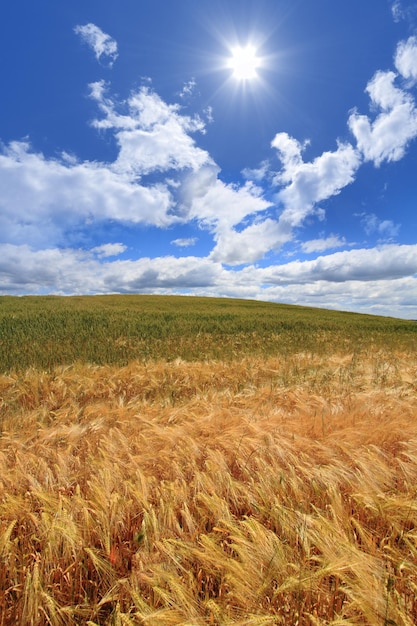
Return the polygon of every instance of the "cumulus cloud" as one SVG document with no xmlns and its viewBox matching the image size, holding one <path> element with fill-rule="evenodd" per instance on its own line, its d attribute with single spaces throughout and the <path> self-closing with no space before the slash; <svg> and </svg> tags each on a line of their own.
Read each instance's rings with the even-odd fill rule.
<svg viewBox="0 0 417 626">
<path fill-rule="evenodd" d="M 284 187 L 277 193 L 277 198 L 284 207 L 284 211 L 281 216 L 281 222 L 286 221 L 293 226 L 298 226 L 311 212 L 317 203 L 339 194 L 342 189 L 354 181 L 355 174 L 361 162 L 360 155 L 351 144 L 339 142 L 336 151 L 326 151 L 310 162 L 304 162 L 302 154 L 309 141 L 302 143 L 282 132 L 277 134 L 271 143 L 272 147 L 276 149 L 283 168 L 274 175 L 273 181 L 275 185 Z"/>
<path fill-rule="evenodd" d="M 347 245 L 347 241 L 344 237 L 340 238 L 340 236 L 332 235 L 326 238 L 310 240 L 302 243 L 300 248 L 305 252 L 309 254 L 315 252 L 322 252 L 326 250 L 333 249 Z"/>
<path fill-rule="evenodd" d="M 258 242 L 253 241 L 255 234 L 259 229 L 257 225 L 246 226 L 246 222 L 250 222 L 271 207 L 272 203 L 264 198 L 262 189 L 250 181 L 242 186 L 225 183 L 218 178 L 219 169 L 214 165 L 201 168 L 198 172 L 188 175 L 183 184 L 181 210 L 188 220 L 196 220 L 211 231 L 217 243 L 210 257 L 217 261 L 232 264 L 249 263 L 263 256 L 270 248 L 270 237 L 260 238 Z M 253 248 L 248 248 L 249 239 L 253 242 Z"/>
<path fill-rule="evenodd" d="M 414 276 L 417 272 L 417 245 L 392 245 L 388 244 L 377 248 L 341 251 L 327 256 L 320 256 L 311 261 L 296 261 L 274 268 L 269 268 L 263 272 L 265 282 L 277 284 L 295 283 L 300 284 L 317 281 L 340 282 L 355 280 L 359 281 L 396 279 L 408 276 Z"/>
<path fill-rule="evenodd" d="M 318 213 L 319 203 L 339 194 L 342 189 L 353 182 L 362 160 L 373 161 L 377 167 L 384 161 L 396 161 L 403 157 L 409 142 L 417 136 L 417 111 L 410 93 L 396 85 L 397 73 L 390 71 L 377 71 L 366 87 L 373 109 L 381 111 L 372 122 L 369 117 L 353 111 L 348 118 L 348 125 L 356 140 L 356 148 L 347 142 L 339 142 L 336 151 L 325 151 L 310 162 L 303 161 L 303 153 L 308 144 L 308 140 L 301 142 L 284 132 L 277 133 L 270 145 L 275 149 L 282 166 L 280 171 L 272 175 L 272 183 L 280 188 L 276 195 L 276 199 L 283 209 L 276 224 L 269 224 L 268 240 L 275 249 L 292 238 L 294 228 L 301 226 L 308 217 Z M 417 75 L 417 38 L 411 37 L 398 45 L 395 57 L 396 68 L 404 78 L 414 81 Z M 388 239 L 397 236 L 399 227 L 390 220 L 384 220 L 374 227 L 382 238 Z M 246 171 L 246 175 L 253 175 L 256 180 L 266 179 L 268 163 L 264 162 L 258 170 Z"/>
<path fill-rule="evenodd" d="M 406 41 L 400 42 L 397 48 L 395 59 L 395 66 L 398 71 L 404 78 L 409 79 L 413 84 L 417 79 L 417 36 L 412 36 Z"/>
<path fill-rule="evenodd" d="M 190 133 L 204 132 L 205 124 L 199 116 L 192 117 L 181 114 L 179 105 L 166 103 L 153 91 L 145 86 L 132 93 L 126 102 L 116 103 L 107 95 L 104 80 L 90 85 L 90 95 L 97 103 L 103 114 L 103 118 L 92 121 L 94 127 L 113 131 L 119 146 L 119 154 L 112 167 L 115 171 L 141 176 L 154 172 L 164 172 L 189 168 L 196 170 L 212 160 L 207 152 L 197 147 Z M 125 109 L 121 113 L 118 109 Z"/>
<path fill-rule="evenodd" d="M 240 231 L 230 229 L 226 229 L 216 234 L 216 245 L 210 255 L 211 259 L 230 265 L 238 265 L 250 263 L 254 263 L 261 258 L 270 250 L 274 249 L 282 242 L 286 240 L 285 234 L 277 221 L 268 218 L 263 221 L 256 222 Z"/>
<path fill-rule="evenodd" d="M 216 231 L 216 244 L 211 257 L 230 264 L 241 264 L 247 251 L 247 262 L 255 262 L 271 250 L 276 250 L 292 239 L 294 229 L 301 226 L 309 216 L 323 214 L 318 204 L 336 195 L 355 180 L 356 174 L 363 160 L 372 161 L 377 167 L 384 161 L 395 161 L 402 158 L 409 143 L 417 134 L 417 113 L 412 96 L 405 90 L 396 85 L 397 75 L 391 71 L 386 72 L 378 71 L 369 82 L 366 88 L 373 108 L 381 110 L 374 121 L 356 111 L 352 112 L 348 119 L 348 125 L 356 140 L 356 147 L 347 142 L 339 142 L 335 151 L 326 151 L 308 163 L 303 160 L 303 153 L 309 141 L 301 142 L 284 132 L 277 133 L 270 145 L 275 149 L 282 166 L 279 172 L 271 173 L 269 162 L 265 161 L 257 168 L 243 172 L 246 177 L 259 182 L 270 179 L 278 190 L 275 199 L 282 209 L 277 221 L 267 216 L 241 229 L 232 228 L 233 223 Z M 397 68 L 406 79 L 414 78 L 416 47 L 416 38 L 411 38 L 406 42 L 399 43 L 395 59 Z M 378 225 L 377 229 L 382 238 L 393 238 L 398 232 L 398 227 L 390 220 L 385 220 Z"/>
<path fill-rule="evenodd" d="M 302 153 L 307 143 L 302 144 L 285 133 L 278 133 L 270 144 L 277 150 L 282 166 L 281 171 L 273 175 L 273 185 L 283 187 L 276 193 L 276 199 L 282 210 L 277 220 L 269 216 L 267 210 L 272 205 L 263 198 L 261 187 L 249 182 L 237 191 L 217 181 L 216 185 L 209 183 L 209 177 L 215 175 L 206 170 L 199 173 L 206 178 L 196 184 L 202 191 L 207 184 L 207 191 L 193 192 L 193 207 L 199 217 L 216 224 L 215 231 L 216 245 L 211 254 L 211 258 L 232 265 L 255 262 L 273 250 L 278 250 L 293 238 L 294 228 L 300 226 L 307 217 L 321 213 L 317 203 L 338 194 L 342 188 L 351 183 L 360 164 L 360 154 L 349 144 L 339 144 L 335 152 L 325 152 L 311 162 L 303 162 Z M 244 218 L 254 213 L 254 222 L 245 225 Z M 222 211 L 222 206 L 227 207 L 227 212 Z"/>
<path fill-rule="evenodd" d="M 263 190 L 249 181 L 242 186 L 234 184 L 226 184 L 218 178 L 219 169 L 215 166 L 207 166 L 188 176 L 183 185 L 183 210 L 187 211 L 188 217 L 192 219 L 196 218 L 217 231 L 232 227 L 242 222 L 246 217 L 265 210 L 273 204 L 263 198 Z"/>
<path fill-rule="evenodd" d="M 293 230 L 302 225 L 308 216 L 323 214 L 319 203 L 339 194 L 342 189 L 353 182 L 363 160 L 372 161 L 377 167 L 384 161 L 397 161 L 403 157 L 410 141 L 417 136 L 417 113 L 411 93 L 395 84 L 399 76 L 394 71 L 378 71 L 368 83 L 366 90 L 370 98 L 372 108 L 380 112 L 373 121 L 367 116 L 354 111 L 349 115 L 348 126 L 356 141 L 356 147 L 347 142 L 338 142 L 337 150 L 324 152 L 308 163 L 303 160 L 303 153 L 309 144 L 308 140 L 301 142 L 284 132 L 277 133 L 270 145 L 275 149 L 282 166 L 279 172 L 271 173 L 268 162 L 264 161 L 259 168 L 243 172 L 248 177 L 260 181 L 272 178 L 272 184 L 278 188 L 276 199 L 282 209 L 276 224 L 267 220 L 263 227 L 259 224 L 253 225 L 245 232 L 220 238 L 218 245 L 227 240 L 227 258 L 242 258 L 237 252 L 238 240 L 242 242 L 252 241 L 252 233 L 263 230 L 267 233 L 266 241 L 270 249 L 276 249 L 293 238 Z M 399 43 L 395 56 L 395 65 L 402 77 L 413 82 L 417 75 L 417 38 L 411 36 L 407 41 Z M 389 219 L 379 223 L 375 229 L 385 239 L 396 237 L 399 227 Z M 250 246 L 252 261 L 255 254 L 255 248 Z M 262 247 L 258 246 L 259 259 L 262 255 Z"/>
<path fill-rule="evenodd" d="M 169 214 L 173 197 L 165 184 L 143 185 L 116 171 L 106 163 L 86 162 L 73 164 L 57 159 L 47 159 L 43 154 L 32 152 L 29 142 L 11 142 L 0 154 L 0 230 L 4 241 L 19 243 L 27 242 L 39 245 L 62 243 L 64 235 L 81 226 L 85 227 L 94 222 L 109 220 L 166 227 L 175 221 L 175 217 Z"/>
<path fill-rule="evenodd" d="M 309 141 L 301 143 L 284 132 L 276 134 L 270 145 L 276 150 L 282 166 L 281 171 L 270 174 L 272 185 L 279 188 L 274 198 L 281 210 L 278 219 L 267 215 L 259 215 L 253 223 L 239 229 L 219 229 L 216 235 L 216 245 L 211 254 L 211 258 L 233 265 L 251 262 L 253 263 L 262 258 L 270 251 L 276 251 L 294 238 L 294 229 L 302 225 L 306 218 L 315 215 L 321 219 L 323 212 L 318 203 L 338 194 L 344 187 L 353 182 L 357 170 L 361 162 L 360 154 L 348 143 L 339 143 L 335 151 L 326 151 L 310 162 L 304 162 L 302 154 Z M 256 171 L 260 178 L 265 178 L 267 165 L 264 161 L 260 169 Z M 259 209 L 265 212 L 266 205 Z M 245 174 L 250 175 L 250 169 Z"/>
<path fill-rule="evenodd" d="M 295 173 L 303 163 L 302 156 L 302 152 L 309 142 L 305 142 L 302 144 L 295 139 L 291 137 L 285 132 L 281 132 L 276 134 L 271 143 L 271 147 L 275 148 L 277 151 L 282 164 L 282 171 L 275 176 L 275 184 L 288 183 L 292 181 Z"/>
<path fill-rule="evenodd" d="M 250 181 L 242 185 L 225 183 L 219 179 L 220 170 L 207 152 L 197 146 L 193 134 L 204 131 L 205 125 L 200 117 L 184 115 L 178 105 L 167 103 L 148 87 L 143 87 L 131 93 L 126 101 L 118 102 L 110 97 L 105 83 L 100 81 L 90 85 L 90 93 L 102 115 L 92 122 L 93 128 L 113 134 L 118 144 L 118 156 L 111 162 L 78 161 L 73 155 L 64 154 L 55 158 L 47 158 L 41 153 L 35 152 L 27 141 L 12 142 L 0 151 L 0 241 L 18 244 L 25 243 L 39 247 L 46 245 L 63 245 L 77 238 L 77 232 L 92 230 L 95 225 L 109 221 L 165 228 L 175 224 L 193 221 L 211 230 L 215 236 L 268 209 L 272 203 L 263 199 L 263 190 Z"/>
<path fill-rule="evenodd" d="M 100 62 L 103 56 L 107 61 L 110 68 L 118 57 L 118 46 L 116 41 L 110 36 L 102 31 L 99 27 L 92 23 L 89 23 L 85 25 L 78 25 L 74 28 L 74 32 L 80 36 L 93 50 L 96 58 Z"/>
<path fill-rule="evenodd" d="M 284 148 L 280 132 L 273 141 L 272 146 L 278 148 L 280 158 L 284 169 L 274 178 L 278 182 L 285 181 L 288 185 L 278 192 L 277 198 L 285 208 L 280 217 L 280 221 L 288 223 L 293 227 L 300 225 L 311 212 L 317 203 L 338 194 L 344 187 L 353 182 L 355 174 L 360 164 L 360 157 L 357 151 L 348 143 L 339 143 L 336 151 L 325 151 L 311 162 L 304 162 L 301 157 L 301 145 L 294 141 L 288 144 L 286 136 Z"/>
<path fill-rule="evenodd" d="M 0 244 L 0 293 L 36 293 L 46 289 L 56 293 L 101 293 L 118 292 L 159 291 L 204 288 L 215 284 L 222 274 L 223 270 L 221 266 L 207 259 L 196 257 L 177 258 L 170 256 L 152 259 L 146 258 L 135 260 L 108 260 L 106 255 L 97 254 L 97 247 L 91 250 L 50 248 L 39 250 L 35 250 L 26 245 L 17 246 L 9 244 Z M 110 244 L 117 247 L 118 252 L 121 252 L 120 244 Z"/>
<path fill-rule="evenodd" d="M 34 152 L 28 141 L 12 142 L 0 151 L 0 229 L 2 240 L 14 243 L 29 243 L 37 246 L 65 243 L 70 233 L 110 219 L 124 223 L 151 225 L 165 228 L 175 223 L 195 219 L 214 228 L 219 224 L 233 226 L 247 216 L 270 206 L 261 196 L 262 190 L 249 182 L 244 186 L 224 184 L 218 177 L 219 169 L 206 151 L 197 146 L 191 134 L 204 130 L 204 123 L 198 116 L 190 117 L 181 113 L 179 105 L 169 105 L 147 87 L 133 92 L 125 102 L 117 103 L 107 96 L 105 83 L 99 82 L 91 85 L 91 96 L 97 103 L 102 113 L 101 118 L 94 121 L 92 126 L 115 135 L 119 148 L 117 158 L 111 163 L 90 162 L 78 162 L 75 157 L 64 154 L 59 158 L 46 158 L 42 153 Z M 154 176 L 152 183 L 146 177 L 150 174 Z"/>
<path fill-rule="evenodd" d="M 413 276 L 394 280 L 362 281 L 352 281 L 336 282 L 319 281 L 303 284 L 302 289 L 296 284 L 282 285 L 264 288 L 262 292 L 263 299 L 294 304 L 301 304 L 308 306 L 350 311 L 412 319 L 417 319 L 417 281 Z"/>
<path fill-rule="evenodd" d="M 409 92 L 396 85 L 398 75 L 392 71 L 378 71 L 367 85 L 366 90 L 370 98 L 372 107 L 380 112 L 373 121 L 366 115 L 353 111 L 349 117 L 348 125 L 357 142 L 357 146 L 366 161 L 373 161 L 377 167 L 384 161 L 397 161 L 403 157 L 409 144 L 417 135 L 417 111 L 413 98 Z M 397 48 L 395 63 L 398 70 L 405 78 L 414 80 L 417 75 L 417 39 L 412 37 L 405 42 L 400 42 Z"/>
</svg>

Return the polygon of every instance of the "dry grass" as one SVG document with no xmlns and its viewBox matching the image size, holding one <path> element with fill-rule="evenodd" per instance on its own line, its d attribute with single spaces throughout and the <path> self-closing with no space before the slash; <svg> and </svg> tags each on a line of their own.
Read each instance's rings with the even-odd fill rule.
<svg viewBox="0 0 417 626">
<path fill-rule="evenodd" d="M 46 373 L 34 370 L 0 377 L 0 625 L 97 624 L 166 626 L 173 625 L 319 625 L 358 624 L 410 626 L 417 622 L 417 360 L 415 354 L 370 353 L 361 363 L 349 356 L 321 357 L 301 354 L 277 359 L 248 358 L 234 362 L 162 362 L 145 365 L 135 362 L 123 368 L 76 365 Z"/>
</svg>

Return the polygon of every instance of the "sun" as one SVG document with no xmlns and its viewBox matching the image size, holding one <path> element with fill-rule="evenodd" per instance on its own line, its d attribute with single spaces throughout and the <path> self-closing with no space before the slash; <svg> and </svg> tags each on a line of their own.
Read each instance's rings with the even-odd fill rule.
<svg viewBox="0 0 417 626">
<path fill-rule="evenodd" d="M 234 78 L 237 80 L 242 81 L 252 80 L 258 76 L 257 70 L 261 64 L 260 59 L 257 55 L 257 51 L 254 45 L 249 44 L 244 47 L 239 46 L 232 48 L 231 52 L 232 54 L 228 61 L 228 67 L 232 70 Z"/>
</svg>

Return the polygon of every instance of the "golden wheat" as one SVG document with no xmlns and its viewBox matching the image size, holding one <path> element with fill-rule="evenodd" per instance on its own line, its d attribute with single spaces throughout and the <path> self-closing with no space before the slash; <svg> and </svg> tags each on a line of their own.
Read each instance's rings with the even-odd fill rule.
<svg viewBox="0 0 417 626">
<path fill-rule="evenodd" d="M 0 624 L 45 625 L 83 624 L 188 625 L 267 624 L 304 625 L 373 624 L 410 626 L 417 622 L 417 360 L 414 354 L 374 352 L 360 362 L 354 356 L 297 354 L 282 358 L 247 358 L 234 362 L 175 362 L 134 363 L 122 368 L 75 365 L 46 372 L 34 370 L 0 377 Z"/>
</svg>

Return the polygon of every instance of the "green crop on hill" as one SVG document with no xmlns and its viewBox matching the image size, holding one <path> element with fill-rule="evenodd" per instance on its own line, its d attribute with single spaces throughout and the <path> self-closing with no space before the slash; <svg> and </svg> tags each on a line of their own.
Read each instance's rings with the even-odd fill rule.
<svg viewBox="0 0 417 626">
<path fill-rule="evenodd" d="M 45 369 L 78 361 L 99 364 L 124 365 L 133 360 L 147 361 L 160 359 L 171 360 L 178 358 L 188 360 L 237 358 L 246 355 L 270 356 L 302 352 L 325 354 L 329 348 L 344 353 L 360 353 L 370 348 L 411 349 L 417 346 L 417 323 L 394 319 L 253 301 L 208 298 L 122 295 L 123 296 L 41 297 L 0 297 L 0 371 L 38 367 Z"/>
</svg>

